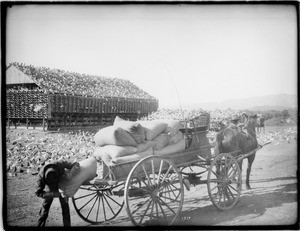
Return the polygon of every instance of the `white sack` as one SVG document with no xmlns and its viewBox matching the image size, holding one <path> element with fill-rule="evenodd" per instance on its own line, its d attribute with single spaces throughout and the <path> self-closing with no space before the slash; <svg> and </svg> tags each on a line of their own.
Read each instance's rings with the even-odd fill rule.
<svg viewBox="0 0 300 231">
<path fill-rule="evenodd" d="M 77 191 L 84 182 L 89 181 L 95 178 L 96 176 L 97 166 L 97 162 L 95 158 L 91 157 L 79 162 L 80 166 L 80 172 L 71 179 L 70 180 L 64 179 L 61 180 L 59 184 L 59 189 L 63 191 L 66 196 L 70 197 L 74 196 Z"/>
<path fill-rule="evenodd" d="M 107 154 L 111 156 L 111 158 L 119 157 L 129 155 L 136 153 L 137 153 L 138 148 L 133 146 L 122 146 L 110 145 L 106 145 L 96 149 L 94 152 L 94 156 L 98 159 L 100 158 L 101 160 L 102 155 Z"/>
<path fill-rule="evenodd" d="M 111 163 L 114 164 L 119 164 L 132 161 L 137 161 L 143 158 L 148 156 L 153 155 L 153 148 L 149 148 L 149 149 L 143 152 L 137 153 L 135 154 L 122 157 L 120 157 L 112 158 Z"/>
<path fill-rule="evenodd" d="M 169 133 L 172 136 L 176 134 L 179 130 L 181 127 L 180 121 L 178 120 L 174 120 L 170 119 L 162 120 L 162 119 L 158 121 L 160 121 L 167 124 L 167 126 L 165 130 L 164 131 L 165 133 Z"/>
<path fill-rule="evenodd" d="M 139 122 L 145 130 L 146 140 L 150 141 L 151 140 L 152 140 L 165 130 L 167 128 L 167 124 L 158 120 L 155 120 L 151 121 L 139 121 Z"/>
<path fill-rule="evenodd" d="M 145 131 L 143 127 L 137 122 L 129 121 L 127 121 L 117 116 L 116 117 L 113 125 L 116 127 L 120 127 L 126 131 L 130 134 L 137 144 L 139 144 L 145 141 Z"/>
<path fill-rule="evenodd" d="M 130 136 L 130 134 L 123 129 L 119 127 L 111 126 L 109 126 L 102 129 L 101 129 L 95 134 L 94 139 L 96 144 L 100 146 L 108 145 L 127 146 L 137 146 L 137 144 L 134 139 Z"/>
</svg>

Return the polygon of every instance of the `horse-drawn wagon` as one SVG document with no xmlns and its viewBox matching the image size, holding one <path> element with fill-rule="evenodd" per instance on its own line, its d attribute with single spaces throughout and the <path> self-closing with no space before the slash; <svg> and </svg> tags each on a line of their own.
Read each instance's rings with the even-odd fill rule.
<svg viewBox="0 0 300 231">
<path fill-rule="evenodd" d="M 222 153 L 216 156 L 211 155 L 211 146 L 206 135 L 209 127 L 209 113 L 196 119 L 185 121 L 185 126 L 181 130 L 184 134 L 189 147 L 183 151 L 158 155 L 151 155 L 143 158 L 137 161 L 130 161 L 123 163 L 108 166 L 103 162 L 99 164 L 103 177 L 84 183 L 72 198 L 75 210 L 83 220 L 92 224 L 99 224 L 114 219 L 121 211 L 125 205 L 128 216 L 133 224 L 138 226 L 151 225 L 172 225 L 178 217 L 183 207 L 185 188 L 188 192 L 191 185 L 206 184 L 209 196 L 213 204 L 220 210 L 227 210 L 233 208 L 238 201 L 241 193 L 242 177 L 241 171 L 238 162 L 244 158 L 241 154 L 240 150 L 229 153 Z M 249 155 L 262 147 L 252 151 Z"/>
</svg>

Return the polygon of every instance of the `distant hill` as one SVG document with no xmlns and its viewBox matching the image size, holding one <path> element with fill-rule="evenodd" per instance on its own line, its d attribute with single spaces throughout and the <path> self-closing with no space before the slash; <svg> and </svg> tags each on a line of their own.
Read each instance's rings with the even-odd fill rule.
<svg viewBox="0 0 300 231">
<path fill-rule="evenodd" d="M 253 97 L 241 99 L 235 99 L 227 100 L 219 102 L 213 102 L 197 104 L 187 105 L 183 105 L 183 109 L 200 108 L 206 110 L 223 109 L 227 109 L 229 108 L 239 110 L 257 110 L 261 111 L 268 110 L 284 110 L 284 109 L 297 107 L 297 95 L 281 94 L 275 94 L 273 95 L 261 96 L 257 97 Z"/>
</svg>

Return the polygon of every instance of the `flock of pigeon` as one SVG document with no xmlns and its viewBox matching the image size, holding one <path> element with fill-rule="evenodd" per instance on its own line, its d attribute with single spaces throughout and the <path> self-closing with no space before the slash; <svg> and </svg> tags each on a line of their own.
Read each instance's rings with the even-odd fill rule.
<svg viewBox="0 0 300 231">
<path fill-rule="evenodd" d="M 102 76 L 86 74 L 81 74 L 76 72 L 72 72 L 59 69 L 51 69 L 47 67 L 41 67 L 32 65 L 28 65 L 23 63 L 14 62 L 9 64 L 9 67 L 13 66 L 32 78 L 35 82 L 41 89 L 46 90 L 50 92 L 56 92 L 72 94 L 79 94 L 85 96 L 90 96 L 98 98 L 102 98 L 104 96 L 108 96 L 132 98 L 154 99 L 155 98 L 128 80 L 119 78 L 111 78 Z"/>
<path fill-rule="evenodd" d="M 45 134 L 45 136 L 41 138 L 38 137 L 38 133 L 43 131 L 30 130 L 30 132 L 26 131 L 11 129 L 7 129 L 6 144 L 6 169 L 9 176 L 18 176 L 24 173 L 35 175 L 42 167 L 44 165 L 50 162 L 59 160 L 76 161 L 87 158 L 92 155 L 96 147 L 93 138 L 94 134 L 87 131 L 82 131 L 65 133 L 59 133 Z"/>
<path fill-rule="evenodd" d="M 43 135 L 38 135 L 38 130 L 31 130 L 21 129 L 15 130 L 14 128 L 10 129 L 7 128 L 6 133 L 6 169 L 8 176 L 18 176 L 25 173 L 35 175 L 45 164 L 56 160 L 79 161 L 93 155 L 96 145 L 94 141 L 94 135 L 95 133 L 87 131 L 81 131 L 65 133 L 60 132 L 54 133 L 44 133 L 40 131 Z M 257 134 L 258 143 L 263 144 L 271 140 L 276 145 L 286 140 L 289 144 L 293 140 L 297 140 L 297 127 L 295 126 L 278 131 L 261 132 Z M 188 111 L 183 114 L 187 117 L 198 115 L 203 112 L 202 110 L 198 111 Z M 170 119 L 179 119 L 177 118 L 171 118 L 172 111 L 163 111 L 162 115 Z M 162 114 L 156 113 L 146 119 L 159 119 Z M 214 137 L 214 132 L 210 131 L 207 135 L 209 137 Z M 173 113 L 173 116 L 180 116 L 179 112 L 177 113 Z M 211 122 L 215 117 L 211 114 Z M 225 116 L 225 111 L 221 113 Z M 212 142 L 212 139 L 208 139 Z"/>
</svg>

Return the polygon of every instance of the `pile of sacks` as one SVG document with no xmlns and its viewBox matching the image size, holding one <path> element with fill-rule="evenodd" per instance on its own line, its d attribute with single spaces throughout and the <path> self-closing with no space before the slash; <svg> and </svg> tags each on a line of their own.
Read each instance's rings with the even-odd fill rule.
<svg viewBox="0 0 300 231">
<path fill-rule="evenodd" d="M 124 120 L 117 116 L 112 126 L 105 127 L 97 132 L 94 137 L 95 142 L 99 147 L 95 150 L 94 155 L 97 160 L 103 160 L 107 166 L 124 163 L 132 161 L 136 161 L 150 155 L 162 155 L 182 151 L 186 148 L 186 142 L 183 135 L 180 131 L 181 125 L 179 120 L 163 120 L 141 121 L 136 121 L 136 122 Z"/>
</svg>

